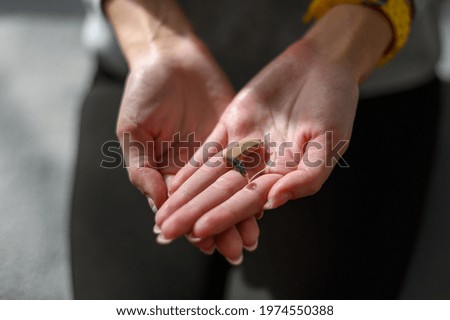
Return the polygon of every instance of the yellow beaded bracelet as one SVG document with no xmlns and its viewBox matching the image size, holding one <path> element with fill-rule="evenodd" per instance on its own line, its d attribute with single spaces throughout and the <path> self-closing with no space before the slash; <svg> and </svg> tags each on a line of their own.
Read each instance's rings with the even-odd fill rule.
<svg viewBox="0 0 450 320">
<path fill-rule="evenodd" d="M 313 0 L 303 18 L 303 22 L 307 23 L 314 19 L 319 19 L 333 6 L 341 4 L 347 4 L 371 6 L 378 9 L 387 17 L 391 24 L 394 38 L 392 43 L 378 62 L 378 66 L 383 65 L 391 60 L 406 43 L 410 32 L 414 13 L 413 1 L 403 0 Z"/>
</svg>

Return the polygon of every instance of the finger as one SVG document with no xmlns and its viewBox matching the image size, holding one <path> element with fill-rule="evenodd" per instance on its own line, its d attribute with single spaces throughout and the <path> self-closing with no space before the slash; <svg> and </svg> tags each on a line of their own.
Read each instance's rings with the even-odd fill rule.
<svg viewBox="0 0 450 320">
<path fill-rule="evenodd" d="M 216 241 L 216 247 L 219 252 L 226 258 L 229 263 L 236 266 L 242 263 L 243 259 L 243 252 L 242 254 L 243 245 L 241 237 L 237 229 L 233 226 L 215 237 Z"/>
<path fill-rule="evenodd" d="M 163 178 L 159 171 L 154 168 L 154 149 L 153 144 L 149 143 L 153 141 L 152 137 L 146 133 L 143 133 L 132 126 L 128 127 L 122 124 L 118 126 L 118 131 L 117 135 L 119 139 L 124 156 L 130 182 L 146 196 L 151 209 L 156 215 L 157 208 L 161 206 L 167 198 L 167 187 Z"/>
<path fill-rule="evenodd" d="M 245 249 L 250 252 L 256 250 L 258 243 L 259 232 L 259 227 L 254 217 L 251 217 L 237 224 L 236 227 L 239 233 L 242 240 L 242 244 Z M 185 235 L 189 242 L 198 248 L 207 255 L 211 255 L 215 251 L 216 247 L 216 242 L 214 237 L 199 238 L 195 238 L 190 235 Z M 233 241 L 237 241 L 234 238 Z"/>
<path fill-rule="evenodd" d="M 226 129 L 219 123 L 202 146 L 202 147 L 198 149 L 190 160 L 184 167 L 179 170 L 172 181 L 169 189 L 169 193 L 172 194 L 190 177 L 212 156 L 218 153 L 226 147 L 226 142 L 227 138 Z"/>
<path fill-rule="evenodd" d="M 261 220 L 262 219 L 264 215 L 264 211 L 261 211 L 261 212 L 255 215 L 255 217 L 257 220 Z"/>
<path fill-rule="evenodd" d="M 256 250 L 258 243 L 258 239 L 260 232 L 259 227 L 255 218 L 256 217 L 251 217 L 237 224 L 236 226 L 240 234 L 243 243 L 243 247 L 248 251 L 252 251 Z"/>
<path fill-rule="evenodd" d="M 221 151 L 219 155 L 209 160 L 186 181 L 164 205 L 158 213 L 156 218 L 156 222 L 161 228 L 165 237 L 172 239 L 176 238 L 191 230 L 194 223 L 200 216 L 229 198 L 246 185 L 248 180 L 239 173 L 231 169 L 230 163 L 223 158 L 223 153 Z M 265 165 L 260 154 L 263 150 L 259 150 L 256 163 L 246 169 L 246 174 L 255 175 L 255 172 L 262 172 L 261 169 Z"/>
<path fill-rule="evenodd" d="M 201 216 L 210 210 L 219 205 L 231 197 L 240 190 L 247 184 L 247 180 L 237 172 L 231 170 L 218 177 L 215 181 L 208 180 L 208 183 L 213 182 L 206 189 L 196 196 L 193 194 L 184 192 L 185 188 L 194 188 L 195 186 L 191 186 L 191 182 L 195 184 L 205 180 L 198 180 L 205 177 L 197 177 L 197 173 L 200 174 L 204 171 L 200 170 L 191 178 L 169 199 L 167 203 L 178 201 L 182 197 L 178 203 L 183 205 L 166 219 L 161 225 L 161 229 L 165 237 L 169 239 L 174 239 L 183 235 L 191 231 L 194 224 Z M 166 209 L 169 206 L 164 205 Z M 235 225 L 231 224 L 228 227 Z M 204 174 L 210 174 L 206 172 Z"/>
<path fill-rule="evenodd" d="M 166 185 L 164 179 L 160 173 L 155 169 L 147 167 L 128 167 L 128 173 L 130 182 L 146 196 L 150 207 L 155 214 L 157 213 L 157 208 L 163 204 L 167 198 L 167 190 Z"/>
<path fill-rule="evenodd" d="M 212 209 L 199 218 L 192 228 L 192 232 L 195 237 L 203 237 L 215 235 L 240 222 L 259 213 L 262 209 L 267 200 L 267 194 L 276 181 L 282 176 L 278 174 L 266 174 L 257 179 L 238 192 L 228 199 Z"/>
<path fill-rule="evenodd" d="M 167 190 L 169 190 L 174 176 L 173 174 L 164 174 L 164 179 L 166 184 Z M 168 191 L 168 196 L 172 195 L 169 192 Z"/>
<path fill-rule="evenodd" d="M 305 149 L 305 151 L 297 170 L 289 173 L 279 180 L 270 191 L 268 197 L 268 202 L 265 204 L 264 209 L 272 209 L 280 206 L 290 200 L 304 197 L 312 195 L 318 192 L 331 173 L 336 163 L 336 162 L 329 159 L 330 149 L 330 142 L 326 140 L 325 134 L 317 138 L 310 141 Z"/>
<path fill-rule="evenodd" d="M 169 200 L 165 202 L 158 212 L 155 220 L 157 225 L 162 226 L 165 220 L 169 218 L 173 213 L 203 191 L 227 171 L 229 170 L 226 165 L 225 160 L 221 157 L 217 157 L 209 160 L 186 181 L 176 192 L 172 194 Z M 177 235 L 179 236 L 190 231 L 190 228 L 185 228 L 183 233 L 178 232 Z M 169 236 L 169 234 L 165 234 L 165 236 Z"/>
<path fill-rule="evenodd" d="M 202 239 L 200 238 L 194 238 L 190 235 L 186 235 L 186 237 L 190 243 L 199 249 L 204 253 L 208 255 L 210 255 L 214 253 L 216 247 L 215 244 L 215 238 L 213 237 L 207 237 Z"/>
</svg>

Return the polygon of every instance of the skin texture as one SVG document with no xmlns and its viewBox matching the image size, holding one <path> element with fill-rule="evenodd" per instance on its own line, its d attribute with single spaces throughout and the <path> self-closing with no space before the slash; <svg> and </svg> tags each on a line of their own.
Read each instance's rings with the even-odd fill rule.
<svg viewBox="0 0 450 320">
<path fill-rule="evenodd" d="M 189 24 L 173 1 L 137 1 L 110 0 L 105 2 L 105 10 L 116 32 L 117 37 L 130 67 L 117 124 L 117 135 L 121 143 L 131 183 L 137 187 L 148 199 L 150 207 L 154 209 L 159 208 L 168 197 L 168 186 L 172 178 L 193 154 L 195 143 L 173 143 L 170 148 L 163 143 L 173 140 L 174 135 L 179 135 L 179 141 L 187 141 L 190 134 L 195 133 L 195 140 L 203 143 L 215 126 L 226 107 L 231 101 L 235 94 L 228 80 L 216 63 L 205 46 L 193 35 Z M 188 237 L 191 242 L 207 254 L 217 247 L 232 263 L 237 263 L 241 258 L 241 252 L 244 246 L 254 246 L 260 233 L 254 216 L 228 228 L 223 233 L 202 240 Z M 163 244 L 170 242 L 159 234 L 157 241 Z M 230 242 L 234 244 L 232 250 L 227 249 Z M 154 230 L 159 233 L 158 226 Z"/>
<path fill-rule="evenodd" d="M 131 182 L 148 197 L 150 207 L 158 209 L 155 231 L 159 242 L 164 243 L 187 234 L 190 242 L 206 253 L 211 253 L 215 248 L 233 264 L 242 262 L 242 249 L 252 250 L 256 249 L 259 229 L 254 216 L 261 217 L 263 209 L 275 208 L 290 200 L 310 195 L 318 191 L 331 172 L 332 166 L 309 166 L 306 161 L 326 160 L 326 151 L 340 139 L 349 141 L 358 98 L 358 86 L 369 74 L 392 39 L 389 22 L 379 12 L 362 6 L 340 5 L 332 9 L 301 39 L 289 47 L 249 82 L 237 95 L 205 46 L 196 38 L 189 23 L 173 0 L 106 0 L 105 10 L 113 26 L 130 68 L 117 125 L 117 134 L 121 142 Z M 181 170 L 177 158 L 184 164 L 193 154 L 194 144 L 173 154 L 169 148 L 160 146 L 163 141 L 171 141 L 176 133 L 185 141 L 193 131 L 197 141 L 206 142 L 213 141 L 223 145 L 251 137 L 263 140 L 267 132 L 276 143 L 293 142 L 292 147 L 283 154 L 277 152 L 269 155 L 276 164 L 253 181 L 251 188 L 247 187 L 247 180 L 227 166 L 221 154 L 215 159 L 220 164 L 216 167 L 187 165 Z M 138 148 L 127 148 L 125 134 L 133 141 L 145 145 L 150 141 L 155 145 L 138 152 Z M 288 167 L 284 163 L 295 159 L 294 154 L 302 155 L 297 165 Z M 209 160 L 199 151 L 193 158 L 201 164 Z M 326 130 L 334 133 L 332 141 L 326 141 Z M 167 160 L 168 165 L 160 166 L 159 160 Z M 171 150 L 177 150 L 176 142 Z M 317 149 L 317 143 L 325 147 Z M 254 174 L 259 167 L 248 173 Z"/>
<path fill-rule="evenodd" d="M 391 31 L 388 21 L 377 11 L 359 6 L 342 5 L 331 9 L 310 31 L 305 37 L 289 47 L 252 79 L 237 95 L 225 110 L 208 141 L 217 141 L 223 146 L 249 137 L 263 139 L 266 133 L 271 133 L 271 139 L 279 145 L 284 142 L 293 144 L 282 154 L 278 152 L 270 154 L 275 164 L 254 180 L 251 187 L 247 187 L 247 182 L 238 172 L 227 169 L 224 161 L 218 166 L 212 167 L 206 162 L 201 166 L 188 165 L 178 172 L 169 189 L 173 194 L 157 214 L 156 221 L 166 238 L 173 239 L 187 232 L 198 238 L 210 237 L 219 234 L 228 228 L 266 209 L 276 208 L 290 200 L 312 195 L 319 190 L 330 174 L 335 164 L 326 165 L 331 149 L 341 141 L 350 141 L 358 98 L 358 86 L 368 76 L 391 41 Z M 206 160 L 200 152 L 194 156 L 198 163 Z M 240 244 L 229 243 L 227 250 L 238 249 Z M 340 157 L 347 148 L 347 142 L 339 150 Z M 334 132 L 332 139 L 327 139 L 326 131 Z M 296 165 L 286 166 L 285 163 L 295 161 Z M 219 161 L 224 158 L 216 157 L 214 161 Z"/>
</svg>

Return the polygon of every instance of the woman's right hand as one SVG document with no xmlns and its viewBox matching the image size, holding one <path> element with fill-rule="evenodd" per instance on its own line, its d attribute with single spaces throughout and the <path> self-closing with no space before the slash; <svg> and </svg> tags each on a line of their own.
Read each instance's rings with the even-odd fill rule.
<svg viewBox="0 0 450 320">
<path fill-rule="evenodd" d="M 121 144 L 130 180 L 148 199 L 150 206 L 154 212 L 164 203 L 168 196 L 168 187 L 172 178 L 180 168 L 184 166 L 197 148 L 201 146 L 216 125 L 222 113 L 235 95 L 232 86 L 203 43 L 195 37 L 189 25 L 179 9 L 172 1 L 142 1 L 106 0 L 105 10 L 113 25 L 130 69 L 117 123 L 117 134 Z M 226 251 L 230 244 L 234 247 L 253 246 L 258 236 L 259 230 L 254 217 L 230 228 L 216 238 L 194 239 L 193 243 L 204 252 L 210 252 L 216 247 L 232 262 L 237 262 L 240 257 Z M 164 243 L 165 239 L 160 235 L 158 239 L 160 243 Z"/>
<path fill-rule="evenodd" d="M 224 109 L 232 99 L 234 93 L 229 83 L 206 49 L 198 40 L 190 38 L 173 40 L 168 44 L 153 44 L 147 55 L 140 57 L 138 62 L 133 61 L 126 84 L 117 124 L 117 134 L 122 147 L 126 164 L 131 182 L 150 199 L 150 205 L 160 207 L 167 197 L 167 188 L 173 175 L 185 164 L 193 153 L 195 147 L 199 147 L 213 129 Z"/>
</svg>

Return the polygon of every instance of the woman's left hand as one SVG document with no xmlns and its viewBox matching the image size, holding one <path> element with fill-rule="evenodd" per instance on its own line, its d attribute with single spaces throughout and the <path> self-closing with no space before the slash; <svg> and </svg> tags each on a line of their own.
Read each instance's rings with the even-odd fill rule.
<svg viewBox="0 0 450 320">
<path fill-rule="evenodd" d="M 330 174 L 336 162 L 346 149 L 350 138 L 358 99 L 358 85 L 374 66 L 390 39 L 390 27 L 386 20 L 372 9 L 355 6 L 338 6 L 332 10 L 314 26 L 305 38 L 293 44 L 266 67 L 247 85 L 237 95 L 225 111 L 205 146 L 214 144 L 224 146 L 231 142 L 237 142 L 250 138 L 260 138 L 263 142 L 266 135 L 270 133 L 270 141 L 275 143 L 275 149 L 271 148 L 271 165 L 247 187 L 248 181 L 237 172 L 230 169 L 222 156 L 205 159 L 204 150 L 199 150 L 189 164 L 177 173 L 170 187 L 172 194 L 157 213 L 156 220 L 166 238 L 173 239 L 188 233 L 199 239 L 219 234 L 234 225 L 259 213 L 264 209 L 273 209 L 291 200 L 314 194 L 319 190 Z M 362 41 L 361 28 L 366 24 L 382 34 L 366 49 L 367 41 Z M 356 24 L 353 29 L 348 26 L 348 34 L 339 34 L 340 38 L 333 34 L 342 30 L 339 26 L 344 15 L 353 17 Z M 255 168 L 247 170 L 250 177 L 265 165 L 261 164 Z M 267 151 L 270 146 L 266 143 L 262 150 Z M 226 256 L 228 252 L 220 252 Z"/>
</svg>

